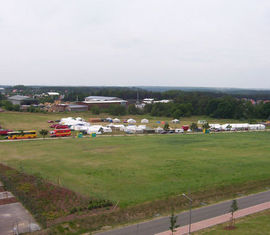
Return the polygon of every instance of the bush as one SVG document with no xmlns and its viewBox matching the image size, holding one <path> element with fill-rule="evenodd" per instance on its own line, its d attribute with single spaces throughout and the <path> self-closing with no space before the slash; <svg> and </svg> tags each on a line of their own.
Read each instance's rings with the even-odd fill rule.
<svg viewBox="0 0 270 235">
<path fill-rule="evenodd" d="M 98 106 L 94 105 L 91 109 L 91 112 L 96 115 L 100 114 L 100 108 Z"/>
</svg>

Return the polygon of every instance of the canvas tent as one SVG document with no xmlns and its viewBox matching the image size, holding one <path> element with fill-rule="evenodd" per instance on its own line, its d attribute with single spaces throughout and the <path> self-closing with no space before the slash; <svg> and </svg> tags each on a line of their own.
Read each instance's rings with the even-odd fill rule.
<svg viewBox="0 0 270 235">
<path fill-rule="evenodd" d="M 175 120 L 172 120 L 172 123 L 176 124 L 181 122 L 177 119 L 173 119 Z"/>
<path fill-rule="evenodd" d="M 147 124 L 145 123 L 149 123 L 149 120 L 147 119 L 142 119 L 141 122 L 142 123 Z"/>
<path fill-rule="evenodd" d="M 114 118 L 113 121 L 113 123 L 120 123 L 120 119 L 116 118 Z"/>
<path fill-rule="evenodd" d="M 137 122 L 133 119 L 129 119 L 126 121 L 130 124 L 135 124 Z"/>
<path fill-rule="evenodd" d="M 161 133 L 163 130 L 164 129 L 160 127 L 156 127 L 158 128 L 155 128 L 155 132 L 157 133 Z"/>
</svg>

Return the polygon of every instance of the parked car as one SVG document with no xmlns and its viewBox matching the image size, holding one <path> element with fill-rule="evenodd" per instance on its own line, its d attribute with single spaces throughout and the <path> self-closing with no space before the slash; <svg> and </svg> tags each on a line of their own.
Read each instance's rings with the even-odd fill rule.
<svg viewBox="0 0 270 235">
<path fill-rule="evenodd" d="M 168 132 L 164 130 L 159 133 L 161 134 L 167 134 Z"/>
<path fill-rule="evenodd" d="M 181 127 L 180 129 L 175 129 L 175 133 L 184 133 L 184 131 Z"/>
<path fill-rule="evenodd" d="M 59 124 L 54 128 L 57 129 L 68 129 L 70 127 L 67 125 L 59 125 Z"/>
<path fill-rule="evenodd" d="M 60 125 L 58 124 L 53 124 L 49 126 L 51 127 L 49 128 L 56 128 L 56 126 Z"/>
<path fill-rule="evenodd" d="M 0 129 L 0 135 L 3 136 L 7 135 L 9 133 L 7 132 L 11 132 L 14 130 L 6 129 Z"/>
<path fill-rule="evenodd" d="M 189 127 L 188 125 L 183 125 L 182 128 L 184 131 L 188 131 Z"/>
</svg>

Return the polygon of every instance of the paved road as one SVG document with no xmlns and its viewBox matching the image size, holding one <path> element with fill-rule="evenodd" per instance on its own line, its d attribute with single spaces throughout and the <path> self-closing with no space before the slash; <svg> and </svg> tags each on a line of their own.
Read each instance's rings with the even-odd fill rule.
<svg viewBox="0 0 270 235">
<path fill-rule="evenodd" d="M 38 137 L 40 138 L 22 139 L 11 140 L 3 139 L 5 140 L 0 140 L 0 143 L 9 142 L 29 141 L 31 141 L 48 140 L 65 139 L 78 138 L 75 136 L 70 136 L 68 137 L 53 137 L 55 138 L 48 137 L 44 138 Z M 164 134 L 117 134 L 115 135 L 98 135 L 95 137 L 120 137 L 145 136 L 162 135 Z M 210 132 L 210 134 L 214 134 L 231 133 L 252 132 L 270 132 L 270 129 L 267 129 L 263 130 L 258 130 L 240 131 L 229 131 L 223 132 L 225 131 L 217 132 Z M 191 132 L 189 133 L 182 133 L 166 134 L 169 135 L 192 135 L 205 134 L 202 132 Z M 92 138 L 88 136 L 87 136 L 83 136 L 83 138 Z"/>
<path fill-rule="evenodd" d="M 137 224 L 122 228 L 104 232 L 96 233 L 99 235 L 152 235 L 169 230 L 169 217 L 165 217 L 157 219 L 151 221 Z M 226 201 L 220 203 L 192 210 L 192 223 L 218 216 L 228 213 L 231 205 L 231 201 Z M 265 192 L 264 192 L 243 197 L 237 199 L 239 209 L 242 209 L 270 201 L 270 190 Z M 178 215 L 178 223 L 181 226 L 187 225 L 189 220 L 189 212 L 183 212 Z"/>
</svg>

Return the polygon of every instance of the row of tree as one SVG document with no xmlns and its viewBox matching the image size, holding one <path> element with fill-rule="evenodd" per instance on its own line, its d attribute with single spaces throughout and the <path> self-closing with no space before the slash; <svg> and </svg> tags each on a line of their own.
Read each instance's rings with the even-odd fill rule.
<svg viewBox="0 0 270 235">
<path fill-rule="evenodd" d="M 153 116 L 164 116 L 176 118 L 187 116 L 196 115 L 205 115 L 216 118 L 239 119 L 252 119 L 256 118 L 267 119 L 270 117 L 270 103 L 266 103 L 260 102 L 259 104 L 253 105 L 250 101 L 240 100 L 230 96 L 226 96 L 226 97 L 202 99 L 182 101 L 176 100 L 175 102 L 167 103 L 159 103 L 147 105 L 145 106 L 144 113 L 148 113 Z"/>
<path fill-rule="evenodd" d="M 119 97 L 131 101 L 136 99 L 138 94 L 141 99 L 149 97 L 157 99 L 169 99 L 173 101 L 169 103 L 158 103 L 146 105 L 143 110 L 136 108 L 134 104 L 130 104 L 127 109 L 122 106 L 111 106 L 105 109 L 101 109 L 97 107 L 92 108 L 93 113 L 98 114 L 101 112 L 106 112 L 112 115 L 139 114 L 149 114 L 153 116 L 165 116 L 175 118 L 194 115 L 207 115 L 215 118 L 252 119 L 258 118 L 265 119 L 269 118 L 270 114 L 270 103 L 264 103 L 263 101 L 255 105 L 245 99 L 241 99 L 242 94 L 236 94 L 229 96 L 219 92 L 189 92 L 178 90 L 174 90 L 162 92 L 156 92 L 140 89 L 121 87 L 32 87 L 18 86 L 10 88 L 11 89 L 15 88 L 25 93 L 30 92 L 35 92 L 39 93 L 54 90 L 66 95 L 65 96 L 64 100 L 69 101 L 84 100 L 84 98 L 90 95 L 113 96 Z M 2 101 L 2 105 L 8 110 L 18 110 L 19 106 L 14 106 L 6 101 Z M 268 94 L 261 98 L 263 99 L 268 99 Z M 6 98 L 0 94 L 0 100 Z M 258 96 L 258 92 L 254 94 Z"/>
</svg>

